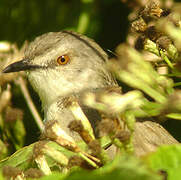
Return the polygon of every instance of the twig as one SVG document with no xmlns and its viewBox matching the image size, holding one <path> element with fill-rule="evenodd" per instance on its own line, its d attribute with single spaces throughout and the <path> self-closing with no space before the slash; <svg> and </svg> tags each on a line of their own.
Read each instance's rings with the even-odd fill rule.
<svg viewBox="0 0 181 180">
<path fill-rule="evenodd" d="M 81 153 L 83 154 L 90 159 L 96 162 L 97 163 L 101 163 L 101 161 L 97 158 L 83 151 Z"/>
<path fill-rule="evenodd" d="M 95 163 L 95 162 L 90 159 L 84 154 L 81 152 L 78 153 L 80 157 L 81 157 L 86 161 L 93 167 L 97 169 L 98 168 L 100 167 Z"/>
<path fill-rule="evenodd" d="M 26 86 L 25 81 L 22 77 L 19 77 L 18 81 L 18 85 L 19 84 L 23 95 L 30 110 L 40 130 L 43 131 L 44 127 L 44 125 L 40 116 L 32 100 L 30 94 L 29 96 L 29 92 Z"/>
</svg>

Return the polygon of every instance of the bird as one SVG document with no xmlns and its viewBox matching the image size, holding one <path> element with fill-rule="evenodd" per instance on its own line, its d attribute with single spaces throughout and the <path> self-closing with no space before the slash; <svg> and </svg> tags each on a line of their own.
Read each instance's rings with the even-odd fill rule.
<svg viewBox="0 0 181 180">
<path fill-rule="evenodd" d="M 79 139 L 77 133 L 71 131 L 68 127 L 69 123 L 75 119 L 70 111 L 70 110 L 65 107 L 63 102 L 65 97 L 74 96 L 79 98 L 83 92 L 94 91 L 107 87 L 117 87 L 118 85 L 111 73 L 110 73 L 106 67 L 106 63 L 108 62 L 108 56 L 102 48 L 93 40 L 85 36 L 75 32 L 69 31 L 62 31 L 58 32 L 52 32 L 46 33 L 35 38 L 35 40 L 31 42 L 25 51 L 23 60 L 18 61 L 6 67 L 2 73 L 6 73 L 22 71 L 26 71 L 30 83 L 38 94 L 41 100 L 44 113 L 44 120 L 45 122 L 53 120 L 57 120 L 64 131 L 77 140 Z M 162 144 L 167 144 L 178 143 L 162 126 L 157 123 L 149 121 L 136 123 L 134 139 L 135 152 L 139 155 L 143 155 L 148 152 L 155 150 L 155 148 Z M 81 107 L 88 118 L 94 130 L 97 125 L 97 121 L 100 120 L 100 115 L 96 110 L 83 106 Z"/>
</svg>

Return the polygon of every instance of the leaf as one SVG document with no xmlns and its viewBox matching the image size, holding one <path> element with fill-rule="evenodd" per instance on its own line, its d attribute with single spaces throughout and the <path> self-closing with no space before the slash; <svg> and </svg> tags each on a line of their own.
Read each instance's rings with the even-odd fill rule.
<svg viewBox="0 0 181 180">
<path fill-rule="evenodd" d="M 31 145 L 25 147 L 17 151 L 12 155 L 1 161 L 0 162 L 0 169 L 4 166 L 9 166 L 7 165 L 14 167 L 21 167 L 23 170 L 23 168 L 27 168 L 29 165 L 30 164 L 33 150 L 33 145 L 35 144 L 31 144 Z"/>
<path fill-rule="evenodd" d="M 31 167 L 32 166 L 33 158 L 32 160 L 33 152 L 33 148 L 35 144 L 36 143 L 34 143 L 30 145 L 23 148 L 22 148 L 14 153 L 14 154 L 9 157 L 8 157 L 5 159 L 0 161 L 0 169 L 4 166 L 8 166 L 17 167 L 21 168 L 23 170 Z M 70 157 L 73 155 L 75 155 L 76 154 L 60 146 L 56 143 L 52 141 L 48 141 L 47 144 L 49 146 L 61 152 L 66 156 L 69 158 Z M 48 164 L 51 168 L 52 167 L 57 164 L 56 162 L 49 157 L 47 157 Z M 83 149 L 85 149 L 85 144 L 83 143 L 79 143 L 79 146 Z"/>
<path fill-rule="evenodd" d="M 165 116 L 172 119 L 181 120 L 181 113 L 169 113 L 171 114 L 168 114 Z"/>
<path fill-rule="evenodd" d="M 6 145 L 5 145 L 1 139 L 0 140 L 0 160 L 4 158 L 8 155 L 8 149 Z"/>
<path fill-rule="evenodd" d="M 13 133 L 15 137 L 16 141 L 15 146 L 17 150 L 21 148 L 22 146 L 23 148 L 24 142 L 24 141 L 26 133 L 23 122 L 21 121 L 23 120 L 17 119 L 14 124 Z"/>
<path fill-rule="evenodd" d="M 0 180 L 4 180 L 2 173 L 1 171 L 0 174 Z"/>
<path fill-rule="evenodd" d="M 147 167 L 137 159 L 131 156 L 127 156 L 126 154 L 122 156 L 117 156 L 112 162 L 106 165 L 99 169 L 89 172 L 88 172 L 84 170 L 72 172 L 66 179 L 69 180 L 73 180 L 84 179 L 88 180 L 97 179 L 101 180 L 120 179 L 139 180 L 156 180 L 161 179 L 160 176 L 159 176 L 153 172 L 149 171 Z"/>
<path fill-rule="evenodd" d="M 168 180 L 173 180 L 180 179 L 181 175 L 181 145 L 179 144 L 175 145 L 166 145 L 162 146 L 155 152 L 146 157 L 146 160 L 149 166 L 153 169 L 159 171 L 159 170 L 163 170 L 167 172 L 168 174 Z"/>
<path fill-rule="evenodd" d="M 54 173 L 51 175 L 41 178 L 41 180 L 59 179 L 60 180 L 79 180 L 83 179 L 90 180 L 94 179 L 99 180 L 121 179 L 138 180 L 161 180 L 161 176 L 160 176 L 152 171 L 149 170 L 145 165 L 146 164 L 141 163 L 140 160 L 135 158 L 131 156 L 124 155 L 122 156 L 118 156 L 111 162 L 101 168 L 97 169 L 98 170 L 89 171 L 81 169 L 74 169 L 67 175 L 59 173 Z"/>
<path fill-rule="evenodd" d="M 60 173 L 54 172 L 53 174 L 46 176 L 45 176 L 39 179 L 42 180 L 53 180 L 51 179 L 57 180 L 61 180 L 65 179 L 65 176 L 67 175 Z"/>
</svg>

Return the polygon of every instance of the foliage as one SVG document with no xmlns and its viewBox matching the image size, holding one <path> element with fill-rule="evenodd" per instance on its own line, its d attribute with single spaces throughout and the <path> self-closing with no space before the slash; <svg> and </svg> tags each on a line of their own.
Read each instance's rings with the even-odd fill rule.
<svg viewBox="0 0 181 180">
<path fill-rule="evenodd" d="M 86 93 L 83 98 L 83 103 L 88 106 L 98 110 L 102 115 L 102 120 L 100 124 L 100 130 L 104 135 L 102 138 L 96 139 L 88 120 L 75 99 L 67 99 L 67 106 L 72 112 L 75 118 L 70 127 L 72 131 L 76 131 L 81 137 L 83 141 L 77 143 L 61 129 L 57 122 L 50 122 L 45 125 L 45 130 L 40 140 L 25 147 L 25 139 L 28 135 L 24 127 L 23 115 L 27 113 L 27 108 L 15 107 L 13 99 L 14 96 L 18 98 L 22 94 L 40 130 L 44 126 L 29 94 L 25 78 L 24 73 L 4 74 L 0 75 L 0 156 L 0 166 L 1 172 L 0 179 L 7 178 L 16 178 L 23 179 L 28 178 L 53 179 L 108 179 L 112 178 L 123 179 L 179 179 L 181 170 L 181 148 L 180 144 L 169 145 L 161 146 L 156 150 L 149 149 L 144 155 L 134 153 L 134 133 L 136 130 L 136 120 L 142 120 L 149 119 L 157 123 L 165 121 L 181 120 L 180 61 L 181 63 L 181 29 L 180 4 L 176 4 L 172 1 L 167 2 L 163 1 L 149 3 L 140 1 L 124 2 L 133 10 L 129 16 L 131 23 L 130 33 L 128 33 L 126 42 L 119 45 L 116 49 L 116 56 L 111 59 L 107 65 L 109 69 L 116 77 L 122 87 L 122 91 L 118 88 L 108 89 L 95 93 Z M 78 9 L 72 12 L 71 17 L 67 19 L 66 28 L 69 21 L 73 22 L 72 18 L 75 14 L 77 25 L 70 23 L 68 28 L 84 33 L 92 32 L 95 36 L 98 31 L 99 18 L 94 21 L 90 21 L 92 17 L 98 16 L 99 12 L 95 7 L 97 2 L 90 0 L 84 0 L 79 3 Z M 10 59 L 17 60 L 21 58 L 27 43 L 25 43 L 20 50 L 16 45 L 6 42 L 0 42 L 0 69 L 3 69 L 6 65 L 10 63 Z M 65 23 L 65 17 L 69 14 L 68 7 L 76 5 L 74 1 L 70 1 L 69 4 L 62 1 L 62 5 L 58 11 L 50 15 L 53 17 L 61 17 L 61 24 Z M 33 13 L 32 24 L 35 24 L 42 12 L 47 10 L 42 4 L 41 11 L 36 8 L 41 7 L 33 1 L 29 1 L 27 6 L 35 10 L 26 15 L 29 17 Z M 105 150 L 110 144 L 114 144 L 118 149 L 117 156 L 112 160 Z M 21 13 L 25 13 L 23 8 L 15 8 L 12 12 L 12 17 L 17 21 Z M 49 6 L 56 9 L 56 1 L 50 1 Z M 102 4 L 111 6 L 111 2 L 105 1 Z M 117 121 L 118 126 L 115 126 L 113 119 Z M 95 8 L 95 15 L 90 9 Z M 164 137 L 168 140 L 170 135 Z M 23 7 L 27 5 L 22 2 Z M 50 27 L 54 24 L 50 23 Z M 147 133 L 144 137 L 148 137 Z M 3 13 L 3 8 L 0 12 Z"/>
</svg>

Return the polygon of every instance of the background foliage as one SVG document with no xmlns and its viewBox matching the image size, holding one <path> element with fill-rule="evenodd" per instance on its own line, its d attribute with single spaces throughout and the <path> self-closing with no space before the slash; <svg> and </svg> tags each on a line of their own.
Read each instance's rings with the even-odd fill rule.
<svg viewBox="0 0 181 180">
<path fill-rule="evenodd" d="M 46 32 L 55 31 L 59 31 L 67 29 L 77 31 L 82 33 L 96 40 L 105 50 L 109 49 L 113 51 L 116 47 L 121 41 L 125 40 L 128 25 L 128 21 L 127 16 L 129 12 L 129 8 L 118 0 L 109 1 L 109 0 L 102 1 L 86 0 L 60 0 L 46 1 L 42 0 L 38 1 L 34 0 L 29 1 L 23 0 L 11 0 L 13 1 L 0 0 L 0 21 L 2 25 L 0 29 L 0 40 L 5 41 L 9 41 L 18 44 L 19 47 L 21 47 L 25 40 L 31 41 L 37 36 L 42 34 Z M 32 120 L 32 117 L 28 109 L 25 109 L 25 126 L 28 136 L 26 139 L 25 144 L 29 144 L 39 137 L 38 129 Z M 13 87 L 13 89 L 17 95 L 12 97 L 14 106 L 22 108 L 22 107 L 26 106 L 24 101 L 22 95 L 17 92 L 17 87 Z M 33 95 L 34 100 L 41 113 L 41 106 L 38 98 L 35 93 L 31 92 Z M 31 87 L 28 88 L 32 91 Z"/>
<path fill-rule="evenodd" d="M 161 47 L 157 40 L 158 33 L 155 29 L 150 33 L 150 29 L 139 21 L 133 24 L 141 16 L 138 12 L 145 8 L 147 1 L 107 0 L 98 1 L 94 0 L 54 0 L 50 1 L 46 0 L 33 0 L 29 1 L 23 0 L 14 0 L 8 1 L 4 0 L 0 0 L 0 20 L 1 24 L 0 33 L 0 40 L 3 44 L 6 40 L 11 46 L 11 52 L 5 53 L 0 51 L 0 61 L 2 58 L 2 64 L 0 64 L 0 69 L 4 66 L 3 61 L 5 59 L 10 62 L 12 57 L 17 60 L 18 56 L 22 56 L 23 52 L 24 42 L 33 40 L 37 36 L 46 32 L 66 30 L 73 30 L 84 34 L 92 38 L 106 50 L 112 58 L 114 53 L 109 53 L 108 49 L 114 52 L 116 48 L 118 54 L 131 53 L 138 59 L 137 53 L 124 46 L 118 44 L 128 42 L 141 53 L 143 49 L 157 55 L 160 58 L 166 60 L 160 64 L 160 59 L 150 63 L 156 71 L 160 65 L 166 66 L 172 81 L 164 85 L 164 95 L 168 101 L 168 107 L 162 106 L 161 102 L 156 102 L 145 105 L 145 110 L 151 117 L 156 117 L 179 142 L 181 134 L 179 121 L 173 119 L 181 119 L 181 117 L 172 116 L 168 121 L 165 114 L 169 112 L 170 103 L 173 108 L 173 112 L 180 113 L 180 103 L 175 99 L 171 99 L 169 95 L 177 90 L 180 90 L 180 48 L 177 42 L 181 42 L 181 33 L 179 30 L 175 37 L 174 33 L 164 32 L 171 40 L 176 51 L 170 53 L 167 46 Z M 14 167 L 21 167 L 24 171 L 30 167 L 29 158 L 32 154 L 32 143 L 40 139 L 40 131 L 25 101 L 19 86 L 20 81 L 16 81 L 17 73 L 4 80 L 0 73 L 0 114 L 0 159 L 7 157 L 16 151 L 18 151 L 10 158 L 0 162 L 0 167 L 11 164 Z M 87 177 L 87 171 L 76 168 L 71 171 L 68 175 L 57 173 L 43 178 L 52 179 L 50 178 L 69 179 L 91 178 L 100 179 L 120 178 L 137 179 L 161 179 L 168 176 L 169 179 L 179 179 L 180 175 L 181 150 L 180 146 L 167 146 L 159 148 L 158 151 L 141 159 L 127 155 L 115 158 L 114 161 L 108 163 L 99 169 L 91 172 L 89 177 Z M 154 95 L 152 96 L 141 88 L 133 86 L 131 83 L 126 83 L 123 75 L 115 73 L 120 81 L 124 93 L 134 89 L 138 89 L 144 92 L 144 96 L 149 100 L 154 99 Z M 177 6 L 173 0 L 161 0 L 164 12 L 169 14 L 173 10 L 180 13 L 180 10 L 175 10 Z M 27 82 L 28 89 L 38 110 L 42 117 L 41 106 L 39 99 Z M 12 171 L 13 172 L 10 176 L 21 174 L 20 170 L 9 167 L 3 171 L 3 175 Z M 167 24 L 167 19 L 165 22 L 159 21 L 158 17 L 151 17 L 155 26 L 160 26 L 154 23 L 158 21 L 164 23 L 160 25 Z M 152 88 L 161 94 L 162 90 L 154 86 L 155 80 Z M 31 174 L 38 174 L 37 177 L 43 175 L 38 171 L 33 170 Z M 175 28 L 180 28 L 180 19 L 177 25 L 172 29 L 176 34 Z M 149 72 L 145 73 L 150 78 L 149 73 L 153 71 L 152 67 Z M 152 44 L 144 40 L 147 38 L 152 41 Z M 31 163 L 31 167 L 36 167 L 35 163 Z M 181 100 L 179 92 L 176 97 Z M 159 109 L 160 106 L 166 111 L 164 112 Z M 26 148 L 20 149 L 26 145 L 31 145 Z M 171 4 L 169 9 L 169 3 L 174 4 L 173 9 Z M 168 54 L 161 54 L 162 50 Z M 58 149 L 54 144 L 50 146 Z M 135 41 L 137 37 L 141 41 Z M 164 28 L 158 27 L 159 31 Z M 171 62 L 166 59 L 167 55 Z M 143 116 L 136 112 L 136 115 Z M 124 67 L 120 65 L 124 72 Z M 114 72 L 119 72 L 116 68 Z M 156 111 L 152 111 L 155 106 Z M 162 16 L 166 18 L 167 14 Z M 16 56 L 12 56 L 13 52 Z M 140 75 L 144 72 L 140 71 Z M 5 104 L 6 100 L 9 103 Z M 146 49 L 145 44 L 148 45 Z M 134 43 L 130 43 L 134 40 Z"/>
</svg>

